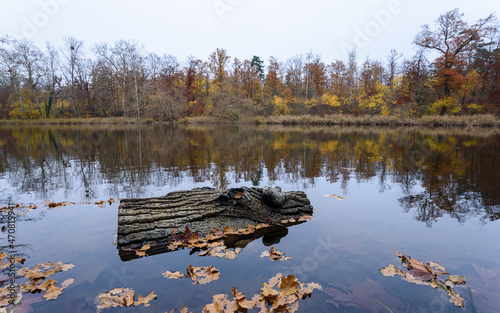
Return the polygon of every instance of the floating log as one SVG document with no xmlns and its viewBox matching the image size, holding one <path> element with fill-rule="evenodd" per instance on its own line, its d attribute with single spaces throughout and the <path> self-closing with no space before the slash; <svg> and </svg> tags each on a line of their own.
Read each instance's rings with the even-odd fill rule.
<svg viewBox="0 0 500 313">
<path fill-rule="evenodd" d="M 165 247 L 171 239 L 169 238 L 171 233 L 184 230 L 187 226 L 192 231 L 198 231 L 198 236 L 205 236 L 214 229 L 221 230 L 228 226 L 238 229 L 261 223 L 271 224 L 273 227 L 261 229 L 253 235 L 239 236 L 230 236 L 224 240 L 227 247 L 243 242 L 247 243 L 260 237 L 264 237 L 268 241 L 278 234 L 283 237 L 287 232 L 286 228 L 299 222 L 290 222 L 282 223 L 282 221 L 293 219 L 297 220 L 306 215 L 312 215 L 313 209 L 305 193 L 301 191 L 283 192 L 280 187 L 250 188 L 244 187 L 227 189 L 217 189 L 205 187 L 181 191 L 175 191 L 161 197 L 138 199 L 120 199 L 118 218 L 118 235 L 117 246 L 123 259 L 130 259 L 134 256 L 125 256 L 131 247 L 138 247 L 145 243 L 157 245 L 156 253 L 165 252 Z"/>
</svg>

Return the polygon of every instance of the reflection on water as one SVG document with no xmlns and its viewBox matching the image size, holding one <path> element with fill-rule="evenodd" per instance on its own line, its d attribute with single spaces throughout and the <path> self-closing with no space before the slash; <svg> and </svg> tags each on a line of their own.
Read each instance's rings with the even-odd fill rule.
<svg viewBox="0 0 500 313">
<path fill-rule="evenodd" d="M 376 180 L 380 194 L 392 188 L 399 188 L 401 195 L 399 201 L 405 212 L 411 212 L 416 219 L 430 226 L 440 217 L 448 215 L 462 223 L 469 217 L 478 216 L 484 223 L 500 219 L 500 165 L 496 161 L 500 152 L 500 137 L 495 130 L 471 131 L 346 128 L 331 127 L 327 128 L 228 126 L 93 126 L 0 127 L 0 180 L 2 184 L 1 198 L 6 199 L 11 195 L 16 202 L 26 202 L 44 199 L 82 201 L 108 198 L 131 198 L 158 195 L 165 188 L 181 188 L 185 183 L 210 185 L 219 188 L 245 182 L 258 186 L 283 181 L 302 189 L 314 188 L 320 176 L 331 183 L 340 182 L 344 193 L 348 195 L 351 184 Z"/>
<path fill-rule="evenodd" d="M 399 261 L 392 251 L 399 251 L 420 260 L 436 261 L 452 273 L 466 277 L 478 312 L 497 312 L 500 305 L 500 269 L 498 261 L 500 247 L 494 239 L 500 235 L 500 170 L 497 160 L 500 153 L 500 136 L 498 130 L 447 130 L 316 127 L 284 127 L 172 125 L 93 126 L 74 126 L 0 127 L 0 196 L 3 206 L 10 200 L 15 203 L 38 204 L 38 208 L 17 216 L 15 246 L 26 259 L 25 267 L 49 261 L 75 264 L 73 270 L 53 275 L 58 282 L 74 277 L 75 282 L 54 301 L 45 301 L 40 294 L 26 295 L 21 311 L 52 312 L 96 312 L 95 297 L 116 287 L 132 288 L 145 296 L 154 290 L 159 296 L 148 308 L 108 309 L 107 312 L 169 312 L 187 305 L 190 311 L 200 312 L 216 293 L 230 294 L 233 286 L 246 295 L 258 294 L 263 282 L 279 273 L 295 275 L 300 282 L 320 282 L 325 291 L 315 291 L 311 298 L 300 302 L 299 312 L 386 312 L 372 299 L 377 299 L 394 312 L 429 313 L 459 312 L 444 291 L 414 285 L 381 275 L 378 269 Z M 92 202 L 110 199 L 157 197 L 175 191 L 200 187 L 235 188 L 277 185 L 285 191 L 304 191 L 315 210 L 313 220 L 271 233 L 264 231 L 234 243 L 225 242 L 226 247 L 245 247 L 234 260 L 190 255 L 188 249 L 156 254 L 123 262 L 117 251 L 119 205 L 111 201 L 101 208 Z M 213 266 L 220 270 L 221 278 L 207 286 L 192 285 L 190 281 L 165 279 L 161 273 L 183 269 L 188 266 Z M 260 256 L 263 251 L 270 251 L 269 244 L 293 259 L 275 263 Z M 47 200 L 78 202 L 51 210 L 40 203 Z M 466 300 L 465 312 L 473 312 L 467 289 L 456 289 Z M 0 241 L 7 237 L 7 232 L 0 232 Z M 1 211 L 2 227 L 6 212 Z"/>
</svg>

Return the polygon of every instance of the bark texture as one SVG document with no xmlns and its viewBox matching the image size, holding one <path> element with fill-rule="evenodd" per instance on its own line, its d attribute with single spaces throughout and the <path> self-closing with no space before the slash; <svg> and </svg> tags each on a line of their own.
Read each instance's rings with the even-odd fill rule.
<svg viewBox="0 0 500 313">
<path fill-rule="evenodd" d="M 175 230 L 183 231 L 187 225 L 193 232 L 197 230 L 200 236 L 204 236 L 214 228 L 221 230 L 227 226 L 231 226 L 235 229 L 246 228 L 249 224 L 268 223 L 278 223 L 283 220 L 293 218 L 297 219 L 306 214 L 312 215 L 313 209 L 305 193 L 300 191 L 283 192 L 280 187 L 252 188 L 242 187 L 225 190 L 205 187 L 184 191 L 175 191 L 161 197 L 138 199 L 122 199 L 119 206 L 118 223 L 118 248 L 136 243 L 158 240 L 163 241 L 168 240 L 168 236 Z"/>
</svg>

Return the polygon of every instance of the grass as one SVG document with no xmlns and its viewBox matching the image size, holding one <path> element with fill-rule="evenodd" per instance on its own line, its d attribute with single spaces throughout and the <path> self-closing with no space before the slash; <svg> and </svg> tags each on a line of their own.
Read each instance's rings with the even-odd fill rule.
<svg viewBox="0 0 500 313">
<path fill-rule="evenodd" d="M 295 116 L 281 116 L 259 117 L 255 118 L 255 123 L 260 124 L 304 125 L 344 125 L 348 126 L 352 125 L 369 126 L 416 126 L 439 127 L 468 127 L 472 126 L 489 127 L 500 127 L 500 118 L 490 114 L 475 115 L 467 116 L 425 116 L 421 118 L 416 118 L 376 115 L 370 115 L 356 116 L 336 114 L 338 115 L 318 116 L 305 115 Z"/>
<path fill-rule="evenodd" d="M 439 115 L 431 115 L 418 118 L 403 117 L 376 115 L 368 115 L 356 116 L 339 114 L 322 116 L 304 115 L 295 116 L 289 115 L 283 115 L 263 117 L 261 116 L 243 119 L 238 122 L 238 124 L 292 125 L 311 125 L 324 126 L 328 125 L 351 126 L 407 126 L 442 127 L 491 127 L 496 128 L 500 127 L 500 118 L 491 114 L 484 114 L 460 116 Z M 26 120 L 0 120 L 0 125 L 57 125 L 102 124 L 106 125 L 113 124 L 152 124 L 154 121 L 150 118 L 120 117 L 106 117 L 104 118 L 95 117 L 91 118 L 68 118 L 48 119 Z M 195 124 L 210 124 L 235 123 L 232 121 L 225 121 L 218 118 L 203 116 L 186 117 L 177 121 L 178 123 Z"/>
</svg>

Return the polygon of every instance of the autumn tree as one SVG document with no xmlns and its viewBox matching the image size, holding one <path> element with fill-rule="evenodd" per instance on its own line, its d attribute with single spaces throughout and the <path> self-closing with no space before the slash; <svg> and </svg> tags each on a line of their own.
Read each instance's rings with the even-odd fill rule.
<svg viewBox="0 0 500 313">
<path fill-rule="evenodd" d="M 265 83 L 266 97 L 271 98 L 282 93 L 282 81 L 279 76 L 280 70 L 280 65 L 277 59 L 272 56 L 269 59 L 268 73 L 265 78 Z"/>
<path fill-rule="evenodd" d="M 454 9 L 440 16 L 436 21 L 436 28 L 433 30 L 427 25 L 422 26 L 422 30 L 417 35 L 414 41 L 415 45 L 440 53 L 434 62 L 437 72 L 438 82 L 442 88 L 444 96 L 449 96 L 452 89 L 457 88 L 462 74 L 460 68 L 465 52 L 471 48 L 476 48 L 482 41 L 485 29 L 490 22 L 494 19 L 494 15 L 492 14 L 485 18 L 480 20 L 475 24 L 470 26 L 462 19 L 463 15 L 458 9 Z"/>
<path fill-rule="evenodd" d="M 227 75 L 226 68 L 230 61 L 231 57 L 228 55 L 226 50 L 221 48 L 217 48 L 215 52 L 212 53 L 209 57 L 209 67 L 212 74 L 214 78 L 214 84 L 218 86 L 222 86 Z"/>
</svg>

